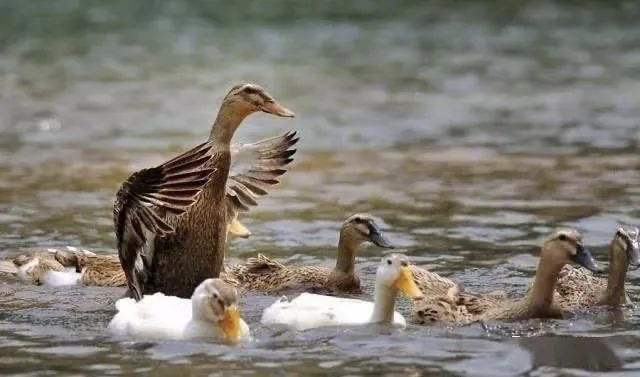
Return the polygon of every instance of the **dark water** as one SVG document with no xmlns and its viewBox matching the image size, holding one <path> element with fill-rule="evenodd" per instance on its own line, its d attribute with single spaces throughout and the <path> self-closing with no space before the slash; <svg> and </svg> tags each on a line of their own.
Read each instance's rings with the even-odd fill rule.
<svg viewBox="0 0 640 377">
<path fill-rule="evenodd" d="M 512 295 L 522 294 L 534 273 L 538 246 L 550 230 L 562 224 L 577 227 L 601 261 L 617 225 L 640 223 L 640 106 L 640 27 L 640 5 L 635 2 L 493 2 L 482 4 L 451 2 L 249 2 L 237 7 L 223 2 L 0 1 L 0 259 L 43 247 L 77 245 L 101 252 L 114 252 L 110 205 L 119 183 L 134 170 L 157 163 L 204 139 L 222 97 L 231 86 L 247 80 L 260 83 L 299 116 L 291 121 L 256 114 L 244 124 L 236 139 L 247 142 L 296 128 L 303 135 L 298 154 L 281 186 L 243 221 L 254 233 L 253 239 L 232 242 L 230 258 L 240 261 L 259 252 L 293 263 L 332 263 L 339 225 L 348 214 L 367 210 L 380 218 L 391 239 L 407 250 L 413 261 L 477 290 L 505 289 Z M 260 311 L 275 298 L 251 295 L 243 298 L 243 312 L 257 341 L 237 349 L 205 342 L 114 342 L 104 332 L 121 289 L 24 287 L 9 280 L 0 284 L 0 374 L 40 375 L 57 373 L 111 375 L 123 374 L 346 375 L 598 375 L 603 371 L 632 376 L 640 372 L 640 311 L 584 313 L 569 321 L 478 324 L 460 328 L 411 326 L 403 331 L 379 328 L 278 332 L 259 326 Z M 357 263 L 362 278 L 370 287 L 380 251 L 374 247 L 362 249 Z M 631 296 L 639 301 L 638 274 L 632 271 L 628 280 Z"/>
</svg>

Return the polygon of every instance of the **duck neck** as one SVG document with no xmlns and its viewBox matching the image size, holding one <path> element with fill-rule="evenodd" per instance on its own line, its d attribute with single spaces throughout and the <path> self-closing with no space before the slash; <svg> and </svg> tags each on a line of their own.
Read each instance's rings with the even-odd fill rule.
<svg viewBox="0 0 640 377">
<path fill-rule="evenodd" d="M 563 263 L 557 263 L 551 258 L 546 257 L 544 252 L 543 252 L 539 262 L 534 282 L 533 288 L 531 292 L 529 304 L 535 309 L 542 310 L 548 310 L 552 303 L 556 281 L 563 266 Z"/>
<path fill-rule="evenodd" d="M 370 321 L 373 323 L 392 323 L 394 318 L 395 299 L 398 292 L 396 288 L 384 286 L 376 282 L 374 296 L 374 306 L 372 316 Z"/>
<path fill-rule="evenodd" d="M 229 145 L 237 128 L 241 123 L 252 111 L 248 111 L 240 106 L 236 103 L 231 101 L 224 101 L 221 106 L 215 121 L 211 129 L 209 140 L 224 145 Z"/>
<path fill-rule="evenodd" d="M 195 321 L 204 321 L 204 318 L 200 309 L 200 305 L 196 300 L 192 298 L 192 320 Z"/>
<path fill-rule="evenodd" d="M 356 251 L 361 242 L 359 238 L 354 236 L 349 232 L 343 229 L 341 230 L 337 253 L 336 264 L 334 272 L 341 274 L 354 275 L 355 257 Z"/>
<path fill-rule="evenodd" d="M 629 264 L 624 251 L 618 252 L 611 250 L 612 244 L 610 247 L 610 261 L 607 285 L 602 304 L 609 305 L 619 305 L 625 296 L 625 287 L 624 287 L 626 275 Z"/>
</svg>

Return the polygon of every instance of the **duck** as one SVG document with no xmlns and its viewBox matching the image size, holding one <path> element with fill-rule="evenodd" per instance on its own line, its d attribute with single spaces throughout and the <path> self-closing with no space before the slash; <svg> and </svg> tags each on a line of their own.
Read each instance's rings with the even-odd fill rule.
<svg viewBox="0 0 640 377">
<path fill-rule="evenodd" d="M 464 324 L 472 322 L 476 316 L 506 301 L 506 294 L 500 290 L 482 294 L 464 291 L 463 287 L 449 279 L 415 265 L 411 265 L 410 268 L 416 284 L 423 293 L 423 297 L 413 301 L 412 312 L 410 323 L 424 325 L 438 322 L 460 324 Z"/>
<path fill-rule="evenodd" d="M 236 343 L 251 339 L 249 327 L 241 317 L 238 305 L 237 290 L 220 279 L 214 278 L 203 281 L 195 290 L 191 299 L 184 299 L 159 293 L 144 296 L 140 302 L 128 297 L 120 299 L 115 303 L 117 312 L 106 328 L 112 336 L 150 340 L 173 340 L 204 339 L 223 342 Z"/>
<path fill-rule="evenodd" d="M 87 250 L 82 250 L 68 245 L 67 250 L 49 248 L 44 252 L 39 252 L 28 254 L 21 254 L 8 263 L 4 260 L 0 265 L 0 272 L 12 275 L 24 284 L 56 286 L 81 285 L 86 286 L 103 286 L 122 287 L 126 286 L 126 280 L 118 259 L 117 255 L 98 255 Z"/>
<path fill-rule="evenodd" d="M 208 139 L 206 142 L 155 168 L 141 170 L 131 175 L 118 190 L 114 206 L 114 220 L 119 258 L 127 280 L 129 292 L 134 299 L 140 300 L 144 294 L 162 293 L 188 299 L 203 280 L 219 276 L 225 253 L 228 225 L 235 214 L 257 204 L 255 198 L 266 194 L 265 187 L 277 183 L 277 178 L 285 172 L 282 166 L 287 164 L 295 150 L 289 148 L 298 141 L 294 132 L 252 144 L 232 145 L 231 141 L 236 130 L 245 118 L 256 111 L 283 117 L 294 118 L 294 113 L 281 105 L 258 84 L 241 84 L 232 88 L 224 98 Z M 243 156 L 249 158 L 250 164 L 243 164 Z M 240 171 L 232 175 L 232 166 Z"/>
<path fill-rule="evenodd" d="M 591 271 L 597 273 L 602 271 L 597 265 L 590 252 L 583 245 L 582 236 L 577 230 L 570 228 L 564 228 L 553 232 L 547 239 L 541 249 L 540 259 L 532 287 L 523 298 L 515 302 L 507 301 L 501 302 L 475 318 L 478 319 L 495 319 L 499 320 L 510 319 L 517 320 L 537 318 L 563 318 L 567 316 L 567 311 L 561 307 L 555 287 L 562 269 L 567 264 L 574 263 Z"/>
<path fill-rule="evenodd" d="M 597 277 L 591 272 L 568 265 L 564 267 L 560 274 L 556 288 L 560 298 L 561 306 L 572 310 L 583 309 L 596 306 L 618 306 L 622 304 L 632 304 L 625 290 L 625 278 L 629 265 L 636 269 L 640 264 L 639 229 L 635 227 L 619 227 L 608 247 L 609 261 L 609 267 L 608 278 Z"/>
<path fill-rule="evenodd" d="M 117 255 L 104 255 L 96 254 L 87 250 L 68 252 L 57 250 L 56 254 L 66 261 L 66 266 L 73 266 L 81 275 L 78 284 L 85 286 L 95 286 L 126 287 L 127 285 L 126 278 Z"/>
<path fill-rule="evenodd" d="M 399 291 L 410 298 L 415 299 L 422 297 L 422 293 L 414 283 L 407 256 L 397 253 L 393 253 L 383 257 L 376 271 L 374 302 L 370 302 L 357 299 L 320 295 L 305 292 L 290 301 L 286 297 L 282 297 L 264 311 L 261 320 L 262 325 L 279 325 L 299 331 L 320 327 L 335 326 L 371 325 L 390 325 L 402 327 L 406 326 L 406 321 L 402 315 L 394 310 L 396 297 Z"/>
<path fill-rule="evenodd" d="M 224 271 L 221 277 L 227 281 L 245 290 L 256 291 L 268 294 L 273 294 L 288 290 L 310 290 L 316 293 L 361 293 L 360 280 L 355 271 L 355 258 L 357 250 L 362 243 L 370 242 L 379 247 L 387 249 L 395 248 L 390 241 L 383 235 L 373 216 L 367 213 L 358 213 L 350 216 L 342 223 L 338 243 L 336 263 L 333 268 L 321 266 L 286 266 L 261 254 L 254 258 L 249 258 L 245 265 L 225 265 Z"/>
<path fill-rule="evenodd" d="M 75 268 L 69 268 L 63 264 L 65 261 L 54 253 L 40 252 L 39 253 L 18 255 L 12 262 L 14 267 L 13 273 L 19 281 L 25 284 L 38 285 L 57 286 L 72 285 L 77 283 L 80 277 Z"/>
</svg>

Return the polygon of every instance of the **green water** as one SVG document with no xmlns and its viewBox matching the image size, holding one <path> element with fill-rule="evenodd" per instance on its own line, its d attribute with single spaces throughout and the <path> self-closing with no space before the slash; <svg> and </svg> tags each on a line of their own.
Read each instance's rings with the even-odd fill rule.
<svg viewBox="0 0 640 377">
<path fill-rule="evenodd" d="M 235 5 L 224 2 L 0 1 L 0 259 L 10 258 L 25 251 L 65 245 L 81 246 L 99 252 L 114 253 L 111 207 L 116 188 L 131 172 L 160 162 L 205 139 L 222 97 L 231 86 L 246 81 L 258 82 L 298 116 L 292 120 L 253 115 L 237 133 L 237 141 L 252 141 L 296 128 L 302 137 L 295 160 L 280 186 L 242 219 L 253 233 L 252 239 L 232 241 L 229 258 L 237 262 L 260 252 L 289 263 L 332 265 L 341 221 L 353 212 L 369 211 L 380 219 L 384 231 L 415 263 L 454 279 L 472 290 L 503 289 L 515 297 L 524 292 L 535 271 L 538 247 L 553 227 L 564 225 L 579 228 L 598 260 L 606 261 L 605 250 L 618 224 L 640 223 L 640 121 L 640 27 L 640 6 L 635 2 L 420 2 L 256 1 Z M 260 312 L 276 298 L 251 295 L 242 298 L 243 313 L 257 341 L 237 348 L 202 342 L 123 342 L 110 339 L 104 330 L 123 291 L 118 289 L 26 287 L 6 278 L 0 282 L 0 374 L 35 375 L 53 374 L 86 375 L 152 374 L 165 375 L 389 375 L 584 376 L 606 371 L 618 375 L 636 375 L 640 369 L 640 316 L 636 310 L 589 312 L 570 320 L 453 328 L 409 326 L 405 331 L 380 328 L 323 329 L 298 333 L 259 327 Z M 369 246 L 359 252 L 358 271 L 369 293 L 381 250 Z M 632 299 L 640 300 L 638 272 L 630 272 L 627 282 Z"/>
</svg>

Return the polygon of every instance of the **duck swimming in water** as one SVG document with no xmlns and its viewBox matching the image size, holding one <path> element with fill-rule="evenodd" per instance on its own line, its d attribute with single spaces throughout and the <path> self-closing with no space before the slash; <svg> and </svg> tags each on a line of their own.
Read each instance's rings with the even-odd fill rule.
<svg viewBox="0 0 640 377">
<path fill-rule="evenodd" d="M 183 299 L 158 293 L 151 295 L 146 295 L 140 302 L 130 298 L 124 298 L 117 301 L 116 306 L 118 312 L 108 325 L 108 331 L 114 335 L 149 340 L 162 340 L 209 339 L 220 341 L 237 342 L 250 339 L 250 329 L 240 316 L 237 299 L 237 293 L 235 289 L 219 279 L 207 279 L 198 286 L 190 299 Z"/>
<path fill-rule="evenodd" d="M 176 158 L 154 169 L 146 169 L 133 174 L 123 185 L 117 195 L 114 210 L 114 218 L 120 260 L 126 276 L 130 292 L 137 301 L 146 293 L 162 292 L 166 294 L 186 298 L 191 296 L 196 286 L 206 279 L 218 276 L 222 267 L 227 237 L 227 227 L 237 212 L 255 204 L 254 198 L 266 194 L 264 186 L 277 183 L 276 178 L 284 173 L 282 166 L 287 164 L 295 150 L 288 149 L 298 141 L 294 133 L 252 144 L 232 146 L 231 140 L 240 123 L 253 112 L 263 112 L 283 117 L 294 117 L 293 113 L 279 104 L 260 85 L 244 84 L 232 88 L 223 101 L 207 142 Z M 234 159 L 239 160 L 243 153 L 253 157 L 253 165 L 230 178 L 230 170 Z M 145 215 L 137 218 L 137 212 Z"/>
<path fill-rule="evenodd" d="M 564 267 L 560 274 L 556 288 L 560 296 L 560 303 L 563 308 L 570 309 L 582 309 L 594 306 L 617 306 L 623 304 L 631 304 L 630 300 L 625 290 L 625 278 L 629 266 L 636 268 L 640 265 L 639 228 L 620 227 L 616 232 L 608 248 L 609 258 L 609 267 L 608 278 L 598 277 L 589 271 L 568 265 Z"/>
<path fill-rule="evenodd" d="M 412 299 L 420 298 L 422 294 L 413 281 L 408 259 L 405 255 L 397 254 L 391 254 L 382 258 L 376 272 L 374 302 L 304 293 L 289 302 L 286 298 L 281 298 L 264 311 L 261 322 L 266 325 L 283 325 L 298 330 L 330 326 L 346 326 L 375 324 L 405 326 L 406 322 L 402 315 L 394 311 L 396 296 L 400 292 Z"/>
<path fill-rule="evenodd" d="M 245 265 L 226 265 L 221 277 L 227 281 L 244 289 L 272 294 L 288 290 L 311 290 L 316 293 L 360 293 L 360 280 L 355 271 L 355 258 L 358 247 L 363 243 L 368 241 L 382 248 L 393 248 L 392 244 L 383 236 L 379 227 L 370 214 L 354 214 L 345 220 L 341 227 L 335 267 L 331 268 L 320 266 L 285 266 L 260 254 L 257 258 L 250 258 Z"/>
<path fill-rule="evenodd" d="M 581 233 L 574 229 L 561 229 L 551 234 L 543 245 L 533 286 L 524 298 L 516 302 L 499 303 L 498 307 L 488 310 L 479 317 L 486 319 L 519 319 L 542 318 L 564 318 L 565 312 L 556 298 L 554 300 L 556 283 L 564 266 L 570 263 L 574 263 L 594 272 L 601 272 L 590 253 L 583 245 Z"/>
<path fill-rule="evenodd" d="M 501 292 L 484 295 L 457 296 L 458 292 L 454 290 L 449 291 L 445 294 L 431 296 L 427 295 L 425 300 L 415 300 L 412 321 L 416 323 L 431 323 L 441 321 L 445 322 L 466 323 L 480 319 L 519 319 L 542 318 L 562 318 L 565 313 L 554 289 L 563 267 L 570 263 L 575 263 L 591 271 L 600 272 L 589 251 L 583 246 L 581 233 L 573 229 L 561 229 L 551 234 L 543 245 L 536 275 L 532 288 L 521 300 L 514 302 L 510 301 Z"/>
</svg>

